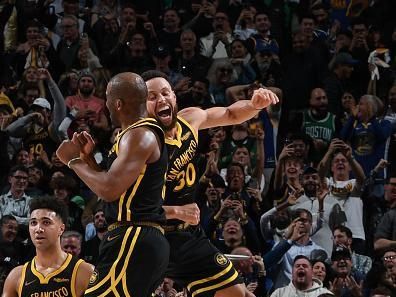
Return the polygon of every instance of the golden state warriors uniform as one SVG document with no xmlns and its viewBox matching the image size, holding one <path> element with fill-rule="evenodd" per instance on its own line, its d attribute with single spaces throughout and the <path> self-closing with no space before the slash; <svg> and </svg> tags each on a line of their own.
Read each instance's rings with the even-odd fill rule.
<svg viewBox="0 0 396 297">
<path fill-rule="evenodd" d="M 137 179 L 121 196 L 118 200 L 112 203 L 105 203 L 105 214 L 110 223 L 106 237 L 102 240 L 99 251 L 98 263 L 90 280 L 89 286 L 84 296 L 122 296 L 145 297 L 150 296 L 162 281 L 168 264 L 169 254 L 169 245 L 163 234 L 163 230 L 160 226 L 165 220 L 165 215 L 162 206 L 165 192 L 164 188 L 167 165 L 167 154 L 163 131 L 154 119 L 143 119 L 128 127 L 119 134 L 113 147 L 109 154 L 109 168 L 118 155 L 120 139 L 130 130 L 142 127 L 149 129 L 157 135 L 161 143 L 161 156 L 156 162 L 145 165 Z"/>
<path fill-rule="evenodd" d="M 23 267 L 22 272 L 21 279 L 18 290 L 18 296 L 22 297 L 42 297 L 46 296 L 57 297 L 77 297 L 75 286 L 76 282 L 76 277 L 78 269 L 83 260 L 74 257 L 70 254 L 68 254 L 66 259 L 60 267 L 46 276 L 44 276 L 36 269 L 35 258 L 31 261 L 26 263 Z"/>
<path fill-rule="evenodd" d="M 169 265 L 166 275 L 182 286 L 187 288 L 193 297 L 213 297 L 216 291 L 243 282 L 229 260 L 212 245 L 199 226 L 187 226 L 180 221 L 176 220 L 169 220 L 164 228 L 166 237 L 171 247 Z M 179 117 L 176 124 L 177 130 L 175 139 L 165 139 L 167 145 L 169 158 L 167 178 L 166 183 L 166 190 L 165 205 L 184 205 L 194 202 L 193 198 L 195 187 L 198 181 L 195 163 L 198 144 L 198 137 L 193 128 L 183 118 Z"/>
</svg>

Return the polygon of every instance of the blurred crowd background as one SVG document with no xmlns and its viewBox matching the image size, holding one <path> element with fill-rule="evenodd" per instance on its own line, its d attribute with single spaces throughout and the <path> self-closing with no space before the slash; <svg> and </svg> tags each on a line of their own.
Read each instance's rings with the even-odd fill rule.
<svg viewBox="0 0 396 297">
<path fill-rule="evenodd" d="M 35 256 L 27 231 L 30 199 L 47 194 L 66 203 L 69 209 L 68 231 L 62 236 L 62 249 L 95 265 L 99 246 L 107 227 L 100 200 L 55 155 L 56 147 L 75 132 L 88 131 L 96 141 L 95 160 L 103 166 L 120 127 L 112 126 L 105 106 L 107 81 L 115 74 L 127 71 L 139 73 L 153 68 L 168 74 L 178 100 L 178 108 L 228 106 L 241 99 L 249 99 L 256 88 L 269 88 L 279 96 L 280 103 L 263 110 L 254 118 L 243 124 L 200 131 L 198 186 L 195 196 L 201 211 L 201 224 L 211 242 L 224 253 L 251 256 L 248 260 L 236 260 L 235 264 L 249 289 L 258 297 L 270 295 L 276 289 L 296 285 L 301 277 L 327 288 L 337 296 L 396 296 L 396 75 L 396 0 L 212 0 L 0 0 L 0 122 L 0 278 L 2 283 L 11 269 Z M 189 296 L 186 290 L 167 278 L 155 294 L 159 297 Z M 302 255 L 312 262 L 303 271 L 294 264 L 305 261 Z M 312 290 L 307 296 L 319 296 L 318 291 Z"/>
</svg>

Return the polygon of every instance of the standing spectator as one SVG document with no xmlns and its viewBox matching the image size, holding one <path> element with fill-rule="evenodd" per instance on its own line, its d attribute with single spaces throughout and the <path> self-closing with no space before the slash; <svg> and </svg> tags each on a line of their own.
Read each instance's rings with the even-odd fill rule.
<svg viewBox="0 0 396 297">
<path fill-rule="evenodd" d="M 108 130 L 108 121 L 106 116 L 104 112 L 105 107 L 105 103 L 103 99 L 94 96 L 95 87 L 96 83 L 94 76 L 87 72 L 80 75 L 78 83 L 78 94 L 74 96 L 70 96 L 65 99 L 65 103 L 69 110 L 76 110 L 75 121 L 72 123 L 71 130 L 75 132 L 79 125 L 86 124 L 92 128 L 93 127 L 103 130 Z"/>
<path fill-rule="evenodd" d="M 161 44 L 153 48 L 152 53 L 152 58 L 154 62 L 155 69 L 164 73 L 168 76 L 171 83 L 174 87 L 175 92 L 182 90 L 184 91 L 184 87 L 185 87 L 183 82 L 189 80 L 185 78 L 183 80 L 183 76 L 181 73 L 177 72 L 170 68 L 171 52 L 169 48 L 165 45 Z M 178 84 L 179 81 L 182 84 Z"/>
<path fill-rule="evenodd" d="M 297 241 L 293 242 L 291 247 L 286 253 L 283 257 L 281 262 L 279 266 L 280 268 L 275 284 L 275 288 L 280 288 L 288 284 L 292 279 L 292 270 L 294 261 L 296 257 L 300 255 L 304 255 L 305 257 L 310 258 L 312 253 L 315 251 L 315 253 L 324 253 L 327 259 L 327 254 L 322 247 L 313 242 L 310 236 L 310 232 L 312 228 L 312 214 L 308 211 L 304 209 L 296 209 L 293 214 L 292 220 L 295 220 L 295 228 L 297 228 L 303 236 L 299 239 Z"/>
<path fill-rule="evenodd" d="M 342 109 L 342 97 L 346 90 L 348 90 L 350 86 L 349 80 L 352 74 L 354 67 L 358 62 L 357 60 L 353 59 L 351 55 L 345 52 L 341 52 L 336 55 L 332 61 L 329 66 L 331 71 L 329 75 L 324 79 L 324 88 L 329 100 L 329 111 L 337 115 L 339 115 Z"/>
<path fill-rule="evenodd" d="M 247 4 L 240 12 L 239 16 L 235 24 L 234 31 L 234 36 L 239 39 L 244 40 L 248 39 L 250 36 L 257 33 L 257 31 L 255 27 L 254 18 L 255 18 L 256 10 L 254 6 Z"/>
<path fill-rule="evenodd" d="M 180 38 L 180 43 L 181 52 L 176 54 L 173 64 L 176 71 L 181 73 L 183 76 L 193 78 L 206 77 L 209 68 L 211 63 L 211 59 L 202 55 L 197 50 L 197 39 L 196 34 L 190 30 L 186 30 L 181 33 Z"/>
<path fill-rule="evenodd" d="M 252 35 L 251 38 L 253 38 L 256 45 L 259 41 L 260 42 L 264 45 L 270 46 L 274 48 L 275 52 L 278 53 L 279 51 L 279 46 L 276 40 L 271 37 L 271 22 L 267 13 L 262 11 L 258 11 L 254 17 L 255 28 L 256 28 L 257 33 Z"/>
<path fill-rule="evenodd" d="M 370 51 L 367 40 L 368 36 L 368 28 L 366 23 L 363 18 L 357 18 L 352 21 L 351 27 L 352 29 L 352 39 L 351 43 L 349 47 L 349 51 L 354 59 L 358 60 L 359 64 L 355 65 L 355 70 L 352 75 L 351 79 L 353 84 L 353 88 L 356 89 L 359 95 L 366 93 L 366 86 L 368 85 L 369 77 L 369 73 L 367 63 Z"/>
<path fill-rule="evenodd" d="M 308 257 L 301 255 L 297 255 L 293 261 L 292 278 L 290 284 L 285 287 L 278 288 L 276 291 L 271 294 L 271 297 L 279 297 L 283 296 L 288 297 L 295 296 L 318 297 L 327 294 L 333 297 L 333 293 L 323 287 L 323 283 L 318 279 L 313 277 L 313 270 L 312 265 Z"/>
<path fill-rule="evenodd" d="M 319 156 L 316 156 L 316 159 L 321 158 L 325 153 L 331 141 L 336 135 L 336 134 L 341 128 L 340 122 L 336 120 L 336 116 L 328 111 L 328 100 L 326 92 L 320 88 L 314 88 L 311 92 L 309 103 L 309 108 L 304 111 L 301 116 L 296 118 L 293 127 L 301 127 L 301 129 L 306 135 L 310 136 L 313 140 L 315 151 Z"/>
<path fill-rule="evenodd" d="M 224 58 L 228 58 L 230 51 L 229 47 L 232 40 L 232 38 L 230 26 L 227 14 L 225 12 L 217 11 L 214 17 L 213 22 L 213 28 L 214 32 L 212 32 L 208 35 L 200 39 L 201 47 L 201 54 L 207 57 L 215 59 Z"/>
<path fill-rule="evenodd" d="M 329 196 L 325 199 L 332 204 L 331 211 L 329 218 L 329 225 L 331 230 L 338 225 L 345 225 L 353 232 L 353 239 L 352 248 L 358 253 L 365 253 L 364 243 L 365 235 L 363 221 L 363 203 L 360 197 L 363 184 L 365 179 L 365 175 L 363 169 L 353 156 L 351 147 L 339 139 L 334 138 L 332 141 L 327 152 L 321 161 L 318 166 L 319 178 L 324 179 L 331 170 L 331 177 L 326 179 L 326 186 L 329 191 Z M 351 169 L 355 177 L 354 179 L 349 178 Z"/>
<path fill-rule="evenodd" d="M 10 189 L 7 193 L 0 196 L 0 216 L 11 215 L 15 217 L 18 223 L 27 226 L 28 222 L 29 208 L 29 203 L 32 198 L 30 196 L 26 195 L 25 191 L 28 185 L 28 172 L 26 168 L 22 166 L 18 165 L 10 169 L 9 176 L 8 180 L 10 184 Z"/>
<path fill-rule="evenodd" d="M 396 176 L 393 174 L 386 183 L 385 188 L 385 199 L 389 205 L 390 209 L 383 217 L 380 223 L 377 228 L 375 235 L 374 250 L 380 250 L 396 246 L 396 184 Z"/>
<path fill-rule="evenodd" d="M 89 263 L 95 265 L 97 264 L 97 260 L 99 253 L 99 248 L 100 244 L 104 237 L 107 231 L 107 225 L 104 213 L 102 209 L 97 209 L 93 214 L 94 228 L 95 226 L 96 233 L 95 237 L 94 237 L 89 240 L 84 242 L 82 246 L 82 258 Z"/>
<path fill-rule="evenodd" d="M 361 98 L 357 107 L 352 110 L 352 114 L 342 129 L 340 135 L 343 140 L 350 142 L 353 150 L 353 155 L 361 165 L 367 177 L 384 155 L 386 142 L 392 131 L 391 124 L 386 120 L 381 120 L 377 119 L 378 106 L 376 97 L 371 95 L 364 95 Z M 379 176 L 383 178 L 383 171 Z"/>
<path fill-rule="evenodd" d="M 180 18 L 178 13 L 176 9 L 169 8 L 164 11 L 162 19 L 163 21 L 163 28 L 157 31 L 156 33 L 159 43 L 165 45 L 170 49 L 172 55 L 179 47 L 179 43 L 181 35 Z"/>
<path fill-rule="evenodd" d="M 296 114 L 308 106 L 308 98 L 310 98 L 310 92 L 321 83 L 324 70 L 322 68 L 320 60 L 316 53 L 309 49 L 309 45 L 306 35 L 302 32 L 298 31 L 292 35 L 292 53 L 283 59 L 282 63 L 284 76 L 282 80 L 283 84 L 282 89 L 284 93 L 283 104 L 284 118 L 289 122 L 294 118 Z"/>
</svg>

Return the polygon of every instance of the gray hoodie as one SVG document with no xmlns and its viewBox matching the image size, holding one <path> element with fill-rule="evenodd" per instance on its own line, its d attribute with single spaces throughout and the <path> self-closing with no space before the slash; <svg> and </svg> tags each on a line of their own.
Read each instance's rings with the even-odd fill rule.
<svg viewBox="0 0 396 297">
<path fill-rule="evenodd" d="M 322 294 L 325 294 L 334 295 L 332 292 L 325 288 L 323 288 L 323 284 L 322 283 L 319 279 L 313 278 L 312 280 L 313 284 L 311 288 L 307 289 L 308 290 L 301 291 L 295 288 L 294 284 L 292 282 L 287 286 L 279 288 L 272 293 L 270 297 L 316 297 Z"/>
</svg>

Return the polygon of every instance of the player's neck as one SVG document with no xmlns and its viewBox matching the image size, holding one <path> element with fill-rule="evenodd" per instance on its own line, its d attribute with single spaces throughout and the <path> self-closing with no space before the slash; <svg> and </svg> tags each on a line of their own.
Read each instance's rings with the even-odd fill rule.
<svg viewBox="0 0 396 297">
<path fill-rule="evenodd" d="M 44 270 L 44 271 L 49 268 L 54 268 L 54 270 L 60 267 L 65 261 L 68 255 L 67 253 L 62 250 L 59 245 L 59 247 L 53 249 L 41 250 L 36 249 L 36 267 L 38 271 Z"/>
<path fill-rule="evenodd" d="M 174 127 L 170 129 L 165 131 L 166 137 L 170 139 L 174 139 L 176 138 L 177 130 L 177 126 Z"/>
</svg>

